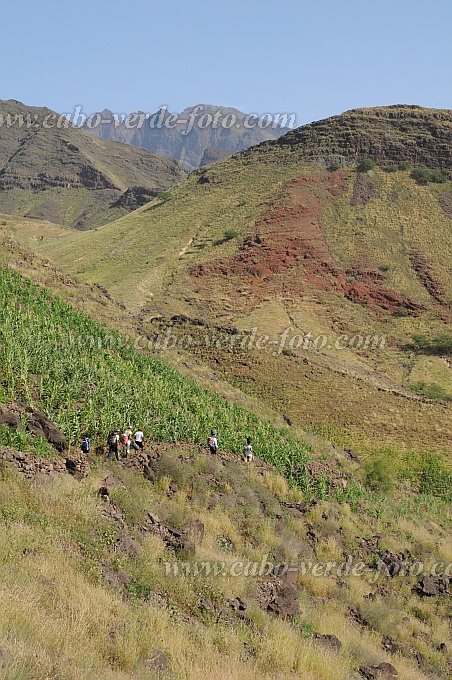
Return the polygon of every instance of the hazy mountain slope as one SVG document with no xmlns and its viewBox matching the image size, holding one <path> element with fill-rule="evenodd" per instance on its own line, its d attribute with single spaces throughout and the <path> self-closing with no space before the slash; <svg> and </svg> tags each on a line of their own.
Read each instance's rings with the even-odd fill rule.
<svg viewBox="0 0 452 680">
<path fill-rule="evenodd" d="M 94 138 L 73 125 L 57 128 L 58 115 L 48 109 L 29 107 L 11 100 L 0 102 L 0 113 L 3 123 L 0 129 L 0 211 L 53 221 L 70 227 L 85 228 L 99 225 L 116 218 L 146 202 L 184 177 L 184 173 L 176 162 L 130 146 Z"/>
<path fill-rule="evenodd" d="M 360 155 L 363 134 L 337 135 L 337 128 L 351 129 L 358 118 L 377 149 L 382 129 L 391 132 L 396 163 L 413 158 L 413 139 L 434 168 L 444 164 L 447 155 L 450 113 L 409 107 L 374 110 L 352 111 L 318 125 L 326 131 L 317 153 L 338 151 L 348 166 L 332 172 L 325 167 L 325 155 L 313 161 L 315 147 L 305 140 L 309 130 L 302 128 L 275 142 L 265 143 L 195 173 L 165 195 L 128 216 L 91 234 L 41 233 L 42 239 L 33 246 L 56 260 L 66 271 L 103 285 L 152 327 L 154 316 L 169 319 L 175 314 L 201 319 L 208 325 L 228 325 L 272 339 L 265 352 L 254 346 L 252 360 L 248 350 L 231 352 L 215 345 L 191 350 L 234 384 L 263 399 L 301 427 L 331 428 L 331 436 L 365 452 L 379 446 L 449 451 L 452 426 L 450 405 L 420 400 L 409 388 L 445 398 L 452 397 L 451 363 L 447 355 L 430 355 L 409 346 L 414 333 L 434 338 L 450 331 L 452 288 L 451 182 L 419 184 L 408 169 L 387 172 L 380 166 L 368 172 L 358 172 L 351 159 Z M 121 253 L 121 260 L 113 270 L 109 265 L 110 252 Z M 437 142 L 441 160 L 434 160 Z"/>
<path fill-rule="evenodd" d="M 124 122 L 115 121 L 113 113 L 107 109 L 97 114 L 93 114 L 92 121 L 96 121 L 95 116 L 100 116 L 103 122 L 96 125 L 85 123 L 83 128 L 97 137 L 123 142 L 149 150 L 161 155 L 177 159 L 186 170 L 191 171 L 200 166 L 206 148 L 215 148 L 225 156 L 268 140 L 276 139 L 288 132 L 289 128 L 278 125 L 268 124 L 266 118 L 259 126 L 256 119 L 246 120 L 246 114 L 232 108 L 217 107 L 210 105 L 198 105 L 187 109 L 176 115 L 179 122 L 172 120 L 169 113 L 163 109 L 147 117 L 143 124 L 138 118 L 140 114 L 131 114 Z M 211 119 L 221 110 L 217 125 L 206 125 L 205 122 Z M 211 116 L 208 120 L 202 116 Z"/>
</svg>

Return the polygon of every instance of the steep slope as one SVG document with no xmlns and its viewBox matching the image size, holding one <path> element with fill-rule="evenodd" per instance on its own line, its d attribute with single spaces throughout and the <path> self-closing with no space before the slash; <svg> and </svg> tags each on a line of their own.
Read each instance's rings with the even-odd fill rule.
<svg viewBox="0 0 452 680">
<path fill-rule="evenodd" d="M 50 415 L 73 445 L 65 457 L 54 455 L 38 435 L 0 425 L 0 666 L 3 679 L 59 677 L 63 680 L 157 678 L 162 670 L 176 679 L 197 680 L 204 678 L 340 680 L 371 677 L 381 670 L 403 680 L 446 679 L 451 672 L 450 585 L 450 476 L 433 456 L 406 457 L 366 471 L 337 448 L 311 460 L 305 443 L 248 412 L 208 393 L 148 352 L 136 352 L 120 334 L 106 330 L 47 290 L 5 267 L 0 267 L 0 403 L 20 399 Z M 144 426 L 147 441 L 145 450 L 121 462 L 106 463 L 103 442 L 113 423 L 123 425 L 132 418 Z M 258 460 L 247 466 L 238 455 L 246 432 L 253 432 L 256 451 L 274 465 Z M 212 457 L 202 445 L 203 433 L 214 422 L 220 429 L 221 453 Z M 0 248 L 1 259 L 19 260 L 24 255 L 8 239 Z M 78 445 L 83 431 L 93 436 L 93 452 L 81 460 Z M 86 293 L 86 286 L 73 284 L 73 294 Z M 42 273 L 51 281 L 55 271 Z"/>
<path fill-rule="evenodd" d="M 94 138 L 47 109 L 30 107 L 11 100 L 0 103 L 0 211 L 48 220 L 80 229 L 96 226 L 112 220 L 145 203 L 183 178 L 184 173 L 177 162 L 129 146 Z"/>
<path fill-rule="evenodd" d="M 66 271 L 102 285 L 139 315 L 142 323 L 152 329 L 157 323 L 167 327 L 173 315 L 202 320 L 202 331 L 215 341 L 203 338 L 189 350 L 237 386 L 261 398 L 300 427 L 329 431 L 329 436 L 364 453 L 383 447 L 400 451 L 415 449 L 449 452 L 452 432 L 450 404 L 420 399 L 410 388 L 448 400 L 452 397 L 450 356 L 418 352 L 410 339 L 416 333 L 434 338 L 450 333 L 452 282 L 451 181 L 441 175 L 441 183 L 419 184 L 404 164 L 413 159 L 413 147 L 432 168 L 444 167 L 448 157 L 451 113 L 410 107 L 391 107 L 356 111 L 295 131 L 275 142 L 267 142 L 192 174 L 186 181 L 129 216 L 92 233 L 74 235 L 63 231 L 41 236 L 32 246 L 56 260 Z M 379 151 L 380 166 L 360 172 L 353 164 L 363 150 L 380 149 L 382 129 L 392 138 L 392 151 Z M 218 337 L 218 325 L 238 329 L 236 347 Z M 179 328 L 171 322 L 183 342 L 192 336 L 197 324 Z M 321 146 L 310 142 L 313 126 L 323 130 Z M 121 252 L 121 260 L 113 270 L 109 265 L 109 252 Z M 345 167 L 330 166 L 339 155 Z M 267 344 L 255 340 L 268 336 Z M 342 134 L 337 129 L 356 131 Z"/>
<path fill-rule="evenodd" d="M 213 148 L 224 157 L 267 140 L 277 139 L 291 129 L 267 119 L 249 118 L 244 113 L 232 108 L 217 107 L 210 105 L 198 105 L 186 109 L 179 114 L 171 114 L 164 108 L 151 115 L 140 113 L 131 114 L 123 121 L 116 120 L 113 113 L 107 109 L 90 117 L 83 125 L 83 129 L 98 137 L 122 142 L 150 150 L 157 154 L 177 159 L 188 172 L 200 167 L 206 148 Z M 213 158 L 210 163 L 219 158 Z"/>
</svg>

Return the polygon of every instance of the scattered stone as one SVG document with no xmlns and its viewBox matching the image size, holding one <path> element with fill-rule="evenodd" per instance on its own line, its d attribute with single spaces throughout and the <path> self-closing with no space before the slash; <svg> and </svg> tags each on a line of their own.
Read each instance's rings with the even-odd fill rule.
<svg viewBox="0 0 452 680">
<path fill-rule="evenodd" d="M 194 520 L 191 520 L 186 526 L 184 530 L 185 533 L 192 538 L 193 541 L 198 541 L 201 543 L 204 537 L 205 529 L 204 524 L 198 519 Z"/>
<path fill-rule="evenodd" d="M 138 556 L 141 551 L 141 547 L 129 534 L 125 533 L 118 538 L 116 542 L 116 550 L 124 554 L 128 557 L 133 558 Z"/>
<path fill-rule="evenodd" d="M 409 644 L 405 642 L 401 642 L 394 640 L 388 636 L 384 636 L 382 640 L 382 649 L 387 652 L 391 654 L 401 654 L 407 657 L 414 658 L 420 666 L 424 663 L 424 656 Z"/>
<path fill-rule="evenodd" d="M 398 673 L 394 666 L 388 663 L 384 662 L 376 666 L 360 667 L 359 671 L 363 677 L 367 680 L 373 680 L 381 678 L 383 680 L 390 680 L 398 677 Z"/>
<path fill-rule="evenodd" d="M 449 594 L 449 587 L 452 577 L 444 575 L 439 575 L 437 576 L 432 576 L 426 577 L 420 580 L 415 588 L 414 587 L 415 592 L 421 596 L 431 597 Z"/>
<path fill-rule="evenodd" d="M 340 640 L 336 636 L 332 634 L 327 634 L 323 635 L 318 633 L 314 633 L 314 639 L 318 641 L 325 650 L 334 652 L 336 653 L 340 653 L 342 649 L 342 644 Z"/>
<path fill-rule="evenodd" d="M 90 464 L 86 456 L 82 458 L 66 458 L 58 456 L 54 458 L 44 458 L 31 454 L 13 451 L 6 449 L 0 449 L 0 463 L 5 462 L 10 464 L 17 470 L 19 474 L 31 480 L 35 483 L 44 483 L 51 482 L 53 477 L 58 474 L 71 474 L 78 479 L 86 476 L 90 471 Z"/>
<path fill-rule="evenodd" d="M 289 584 L 283 583 L 277 590 L 276 595 L 272 601 L 268 604 L 268 610 L 272 613 L 281 618 L 291 618 L 298 612 L 298 597 L 296 589 Z"/>
<path fill-rule="evenodd" d="M 215 493 L 211 496 L 210 501 L 208 507 L 208 509 L 213 509 L 216 507 L 219 502 L 221 498 L 220 494 L 216 493 Z"/>
<path fill-rule="evenodd" d="M 384 573 L 392 578 L 401 572 L 403 574 L 412 562 L 413 558 L 409 551 L 397 554 L 389 551 L 385 551 L 387 552 L 380 554 L 380 560 L 377 565 L 377 570 Z"/>
<path fill-rule="evenodd" d="M 344 451 L 349 454 L 350 459 L 359 464 L 360 464 L 360 460 L 357 454 L 352 450 L 348 448 L 344 448 Z"/>
<path fill-rule="evenodd" d="M 242 612 L 246 611 L 247 607 L 246 603 L 240 598 L 238 597 L 236 598 L 227 600 L 227 603 L 230 608 L 237 612 Z"/>
<path fill-rule="evenodd" d="M 150 656 L 145 662 L 146 666 L 152 670 L 160 674 L 168 672 L 170 670 L 170 666 L 167 658 L 164 652 L 158 649 L 153 649 Z"/>
<path fill-rule="evenodd" d="M 109 563 L 104 563 L 101 567 L 101 573 L 106 582 L 111 586 L 117 588 L 121 588 L 128 585 L 131 580 L 130 576 L 123 570 L 115 570 Z"/>
<path fill-rule="evenodd" d="M 1 646 L 0 647 L 0 667 L 4 667 L 8 665 L 10 659 L 9 655 L 5 649 Z"/>
<path fill-rule="evenodd" d="M 357 608 L 353 606 L 349 606 L 349 614 L 354 621 L 360 625 L 365 626 L 369 626 L 368 622 L 362 615 Z"/>
<path fill-rule="evenodd" d="M 178 492 L 178 488 L 177 484 L 173 481 L 172 481 L 169 486 L 168 491 L 168 495 L 177 493 Z"/>
<path fill-rule="evenodd" d="M 216 610 L 215 606 L 211 601 L 206 598 L 202 597 L 199 604 L 199 608 L 202 612 L 206 612 L 211 614 L 215 614 Z"/>
<path fill-rule="evenodd" d="M 113 475 L 108 475 L 103 481 L 105 487 L 110 488 L 126 488 L 123 482 L 118 478 Z"/>
<path fill-rule="evenodd" d="M 177 529 L 169 525 L 159 521 L 158 517 L 148 512 L 148 520 L 139 528 L 143 532 L 148 532 L 161 537 L 165 544 L 166 548 L 173 550 L 176 553 L 195 554 L 195 545 L 194 543 L 184 530 Z"/>
<path fill-rule="evenodd" d="M 103 496 L 104 503 L 101 511 L 103 516 L 114 521 L 118 522 L 121 527 L 125 527 L 124 517 L 120 508 L 116 502 L 112 499 L 107 496 Z"/>
<path fill-rule="evenodd" d="M 297 519 L 301 519 L 304 518 L 304 515 L 308 509 L 308 505 L 305 503 L 301 503 L 291 502 L 289 503 L 281 503 L 282 506 L 286 508 L 291 516 Z"/>
<path fill-rule="evenodd" d="M 143 476 L 154 485 L 156 478 L 155 472 L 149 465 L 145 465 L 143 468 Z"/>
</svg>

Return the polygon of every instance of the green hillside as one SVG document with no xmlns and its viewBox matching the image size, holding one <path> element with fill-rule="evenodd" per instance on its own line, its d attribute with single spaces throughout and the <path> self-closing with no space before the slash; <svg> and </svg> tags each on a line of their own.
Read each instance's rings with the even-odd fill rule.
<svg viewBox="0 0 452 680">
<path fill-rule="evenodd" d="M 81 480 L 56 472 L 55 452 L 37 436 L 0 427 L 0 661 L 2 678 L 80 680 L 160 677 L 155 663 L 164 656 L 172 678 L 269 679 L 346 680 L 358 672 L 385 663 L 395 667 L 400 680 L 425 680 L 433 675 L 446 679 L 451 669 L 448 650 L 452 645 L 448 594 L 421 597 L 419 563 L 426 573 L 452 561 L 450 538 L 450 475 L 437 457 L 411 455 L 390 462 L 378 458 L 364 467 L 319 439 L 311 452 L 304 441 L 199 386 L 183 376 L 157 355 L 134 351 L 120 334 L 105 328 L 45 288 L 3 265 L 0 271 L 0 403 L 19 399 L 49 415 L 71 442 L 70 455 L 76 456 L 82 432 L 91 432 L 95 446 L 102 444 L 111 425 L 142 424 L 148 440 L 149 459 L 136 454 L 124 463 L 107 463 L 100 450 L 89 459 L 87 475 Z M 76 304 L 115 310 L 113 303 L 38 262 L 33 278 L 46 278 L 57 290 L 65 286 Z M 32 272 L 34 257 L 5 238 L 0 253 L 17 268 Z M 252 433 L 258 456 L 274 466 L 258 461 L 250 467 L 239 461 L 245 435 Z M 218 428 L 222 453 L 215 459 L 205 451 L 205 435 L 213 424 Z M 276 564 L 296 564 L 299 569 L 287 584 L 271 571 Z M 221 574 L 187 574 L 187 564 L 221 564 Z M 383 560 L 407 561 L 400 574 L 390 576 Z M 346 559 L 362 566 L 354 573 L 345 570 Z M 37 462 L 51 465 L 47 472 L 33 473 Z M 183 536 L 183 551 L 171 536 Z M 144 478 L 144 459 L 153 469 Z M 331 634 L 339 638 L 332 649 Z"/>
<path fill-rule="evenodd" d="M 417 350 L 411 336 L 422 335 L 433 338 L 451 335 L 452 270 L 451 181 L 449 177 L 451 113 L 411 107 L 384 107 L 352 111 L 293 131 L 277 141 L 265 143 L 191 174 L 186 180 L 133 213 L 88 234 L 11 224 L 14 235 L 76 277 L 102 286 L 134 313 L 149 333 L 174 326 L 171 317 L 183 315 L 194 322 L 177 329 L 178 336 L 194 332 L 199 318 L 215 336 L 218 326 L 269 337 L 279 348 L 284 332 L 289 329 L 280 352 L 235 348 L 234 352 L 204 341 L 189 349 L 192 356 L 210 366 L 223 379 L 264 402 L 305 430 L 327 433 L 336 442 L 356 449 L 363 455 L 380 449 L 402 453 L 411 450 L 449 453 L 452 429 L 450 352 L 432 353 Z M 306 347 L 302 339 L 308 336 L 321 341 Z M 425 164 L 430 170 L 415 173 L 417 163 Z M 359 160 L 371 156 L 362 168 Z M 111 256 L 119 259 L 112 268 Z M 361 344 L 370 337 L 370 347 Z"/>
</svg>

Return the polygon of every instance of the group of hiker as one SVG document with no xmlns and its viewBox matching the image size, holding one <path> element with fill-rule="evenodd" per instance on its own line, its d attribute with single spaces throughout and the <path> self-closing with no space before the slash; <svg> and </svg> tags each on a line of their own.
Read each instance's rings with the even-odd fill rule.
<svg viewBox="0 0 452 680">
<path fill-rule="evenodd" d="M 132 425 L 128 425 L 122 434 L 120 430 L 111 430 L 107 438 L 108 453 L 107 458 L 109 462 L 114 454 L 117 461 L 121 460 L 120 452 L 122 447 L 122 452 L 125 458 L 129 456 L 132 448 L 137 451 L 143 449 L 144 441 L 144 434 L 141 426 L 133 433 Z M 212 429 L 210 435 L 207 440 L 208 447 L 212 455 L 218 454 L 219 448 L 216 429 Z M 246 462 L 249 463 L 253 460 L 254 456 L 251 437 L 247 437 L 246 444 L 244 448 L 244 457 Z M 91 440 L 88 435 L 82 439 L 81 448 L 82 452 L 87 453 L 90 451 Z"/>
<path fill-rule="evenodd" d="M 128 425 L 122 434 L 120 430 L 112 430 L 109 434 L 107 439 L 108 451 L 107 459 L 109 462 L 114 454 L 117 461 L 121 460 L 120 450 L 122 446 L 122 451 L 125 458 L 127 458 L 130 454 L 131 449 L 138 450 L 143 449 L 144 435 L 142 428 L 140 427 L 133 433 L 132 425 Z"/>
</svg>

